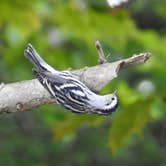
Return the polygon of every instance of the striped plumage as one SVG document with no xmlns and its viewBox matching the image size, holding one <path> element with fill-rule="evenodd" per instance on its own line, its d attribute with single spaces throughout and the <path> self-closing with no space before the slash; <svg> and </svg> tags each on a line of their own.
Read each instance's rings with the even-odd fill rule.
<svg viewBox="0 0 166 166">
<path fill-rule="evenodd" d="M 73 76 L 70 72 L 66 71 L 60 71 L 56 70 L 46 63 L 39 55 L 30 43 L 28 46 L 24 53 L 25 55 L 35 66 L 34 72 L 36 77 L 44 87 L 48 90 L 51 95 L 57 99 L 58 103 L 65 107 L 67 109 L 75 113 L 93 113 L 107 115 L 111 113 L 117 109 L 118 103 L 117 98 L 115 93 L 110 94 L 102 96 L 94 93 L 85 85 L 80 81 Z"/>
</svg>

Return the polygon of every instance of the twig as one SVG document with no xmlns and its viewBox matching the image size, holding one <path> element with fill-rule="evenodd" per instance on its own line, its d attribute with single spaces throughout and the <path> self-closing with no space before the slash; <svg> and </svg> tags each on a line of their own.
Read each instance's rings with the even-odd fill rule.
<svg viewBox="0 0 166 166">
<path fill-rule="evenodd" d="M 95 45 L 97 49 L 99 57 L 98 60 L 99 64 L 103 64 L 107 62 L 107 59 L 106 59 L 101 45 L 99 41 L 97 40 L 95 43 Z"/>
<path fill-rule="evenodd" d="M 132 57 L 125 60 L 124 61 L 124 62 L 121 69 L 134 66 L 140 64 L 144 63 L 151 57 L 151 53 L 149 52 L 145 52 L 147 53 L 134 54 Z"/>
</svg>

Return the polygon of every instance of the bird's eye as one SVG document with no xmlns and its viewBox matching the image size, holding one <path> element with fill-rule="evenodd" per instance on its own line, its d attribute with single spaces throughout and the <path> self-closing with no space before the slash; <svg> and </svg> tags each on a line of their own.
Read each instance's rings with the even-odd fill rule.
<svg viewBox="0 0 166 166">
<path fill-rule="evenodd" d="M 115 100 L 115 98 L 113 97 L 110 99 Z"/>
</svg>

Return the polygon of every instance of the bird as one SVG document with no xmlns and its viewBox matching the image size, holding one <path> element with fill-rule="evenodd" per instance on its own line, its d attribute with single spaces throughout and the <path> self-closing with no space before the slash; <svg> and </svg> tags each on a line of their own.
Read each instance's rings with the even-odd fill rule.
<svg viewBox="0 0 166 166">
<path fill-rule="evenodd" d="M 28 44 L 24 52 L 25 57 L 29 59 L 33 64 L 35 67 L 33 70 L 35 76 L 44 88 L 49 92 L 51 96 L 57 100 L 57 102 L 68 110 L 74 113 L 83 114 L 90 114 L 109 115 L 117 109 L 118 105 L 117 91 L 116 89 L 113 93 L 104 95 L 100 95 L 94 92 L 87 87 L 84 83 L 79 80 L 69 71 L 60 71 L 55 69 L 47 63 L 41 57 L 35 49 L 31 44 Z"/>
</svg>

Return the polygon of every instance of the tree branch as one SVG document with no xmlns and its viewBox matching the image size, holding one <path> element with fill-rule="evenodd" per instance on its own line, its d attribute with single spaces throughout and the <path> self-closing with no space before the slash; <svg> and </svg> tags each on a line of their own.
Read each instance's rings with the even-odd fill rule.
<svg viewBox="0 0 166 166">
<path fill-rule="evenodd" d="M 48 93 L 38 81 L 37 79 L 32 79 L 34 80 L 23 81 L 14 83 L 6 84 L 0 84 L 0 113 L 5 113 L 3 112 L 10 113 L 20 111 L 25 111 L 41 105 L 52 103 L 56 103 L 56 99 L 51 98 L 50 94 Z M 104 63 L 96 66 L 83 68 L 78 70 L 71 71 L 75 76 L 85 84 L 93 91 L 97 92 L 99 91 L 107 84 L 118 75 L 118 72 L 122 69 L 129 67 L 132 67 L 139 64 L 145 63 L 145 61 L 149 59 L 150 55 L 150 53 L 140 53 L 142 54 L 135 55 L 129 58 L 117 61 L 110 63 Z"/>
</svg>

